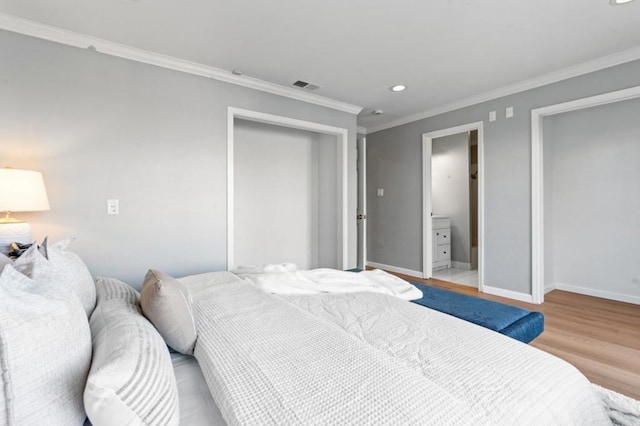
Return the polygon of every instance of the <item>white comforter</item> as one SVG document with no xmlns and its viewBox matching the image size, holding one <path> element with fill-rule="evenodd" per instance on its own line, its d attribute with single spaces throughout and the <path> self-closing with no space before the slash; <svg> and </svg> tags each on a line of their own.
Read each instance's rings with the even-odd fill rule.
<svg viewBox="0 0 640 426">
<path fill-rule="evenodd" d="M 331 425 L 335 424 L 540 425 L 554 424 L 571 425 L 610 424 L 601 403 L 584 376 L 564 361 L 509 338 L 450 316 L 384 294 L 360 293 L 277 296 L 268 294 L 255 286 L 228 273 L 215 273 L 181 279 L 194 296 L 198 318 L 199 335 L 195 352 L 213 396 L 228 424 L 284 425 L 295 424 Z"/>
<path fill-rule="evenodd" d="M 241 267 L 233 272 L 237 275 L 252 282 L 266 292 L 277 294 L 307 294 L 330 293 L 372 292 L 385 294 L 407 300 L 414 300 L 422 297 L 422 293 L 416 287 L 401 279 L 382 270 L 363 271 L 358 273 L 325 268 L 310 270 L 297 270 L 294 264 L 276 264 L 259 267 Z"/>
</svg>

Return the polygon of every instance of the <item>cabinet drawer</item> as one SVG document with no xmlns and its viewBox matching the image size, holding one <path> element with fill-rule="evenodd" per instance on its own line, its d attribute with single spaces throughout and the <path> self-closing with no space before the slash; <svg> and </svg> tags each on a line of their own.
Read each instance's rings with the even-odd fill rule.
<svg viewBox="0 0 640 426">
<path fill-rule="evenodd" d="M 450 228 L 450 219 L 448 218 L 433 218 L 432 221 L 432 228 L 433 230 L 440 229 L 445 229 Z"/>
<path fill-rule="evenodd" d="M 450 259 L 450 245 L 440 245 L 436 247 L 435 252 L 435 262 L 439 261 L 448 260 Z"/>
<path fill-rule="evenodd" d="M 450 230 L 448 229 L 439 229 L 434 231 L 434 237 L 436 245 L 450 244 Z"/>
</svg>

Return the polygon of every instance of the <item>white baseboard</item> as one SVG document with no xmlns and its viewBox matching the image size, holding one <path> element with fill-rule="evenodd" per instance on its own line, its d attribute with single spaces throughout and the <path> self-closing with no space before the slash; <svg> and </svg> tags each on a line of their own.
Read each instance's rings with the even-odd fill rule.
<svg viewBox="0 0 640 426">
<path fill-rule="evenodd" d="M 486 293 L 498 296 L 512 299 L 528 303 L 533 303 L 532 295 L 513 291 L 484 285 L 483 288 L 483 292 Z"/>
<path fill-rule="evenodd" d="M 556 284 L 554 283 L 549 284 L 545 285 L 544 292 L 544 294 L 546 294 L 556 289 Z"/>
<path fill-rule="evenodd" d="M 416 271 L 408 269 L 393 266 L 374 262 L 367 261 L 367 266 L 392 272 L 394 272 L 406 275 L 417 278 L 422 278 L 423 273 L 420 271 Z"/>
<path fill-rule="evenodd" d="M 471 270 L 472 268 L 471 269 L 472 264 L 470 263 L 454 261 L 451 262 L 453 268 L 467 270 Z"/>
<path fill-rule="evenodd" d="M 553 285 L 556 289 L 574 293 L 597 297 L 612 300 L 635 304 L 640 305 L 640 297 L 626 294 L 613 292 L 585 287 L 578 286 L 562 283 L 554 283 Z"/>
</svg>

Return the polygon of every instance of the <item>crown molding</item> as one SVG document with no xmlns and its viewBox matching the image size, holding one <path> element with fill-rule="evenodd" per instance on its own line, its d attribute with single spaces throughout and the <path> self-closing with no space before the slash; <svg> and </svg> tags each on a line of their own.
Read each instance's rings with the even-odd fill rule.
<svg viewBox="0 0 640 426">
<path fill-rule="evenodd" d="M 640 59 L 640 47 L 636 47 L 576 65 L 537 77 L 480 94 L 414 114 L 394 120 L 390 122 L 370 127 L 366 129 L 367 134 L 395 127 L 481 103 L 515 94 L 597 71 L 614 66 Z"/>
<path fill-rule="evenodd" d="M 229 71 L 173 57 L 94 37 L 6 14 L 0 12 L 0 29 L 83 49 L 89 49 L 105 54 L 147 64 L 216 80 L 285 97 L 353 114 L 357 114 L 361 111 L 362 107 L 343 102 L 247 76 L 236 76 Z"/>
<path fill-rule="evenodd" d="M 367 133 L 367 129 L 365 127 L 361 126 L 357 126 L 357 133 L 366 135 Z"/>
</svg>

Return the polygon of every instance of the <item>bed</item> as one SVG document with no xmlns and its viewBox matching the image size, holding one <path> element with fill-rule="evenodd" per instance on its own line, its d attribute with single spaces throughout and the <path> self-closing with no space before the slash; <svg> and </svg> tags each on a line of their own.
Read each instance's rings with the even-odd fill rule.
<svg viewBox="0 0 640 426">
<path fill-rule="evenodd" d="M 345 277 L 346 285 L 340 285 L 340 271 L 317 271 L 303 277 L 285 264 L 273 270 L 248 270 L 202 274 L 175 279 L 155 270 L 148 272 L 141 293 L 117 279 L 98 277 L 95 282 L 78 256 L 68 250 L 68 242 L 40 250 L 32 249 L 0 271 L 0 334 L 1 365 L 0 424 L 100 425 L 371 424 L 580 424 L 611 424 L 602 401 L 586 378 L 570 364 L 506 336 L 408 301 L 416 295 L 402 283 L 375 271 L 366 279 Z M 329 280 L 317 281 L 319 274 Z"/>
<path fill-rule="evenodd" d="M 266 294 L 252 283 L 235 278 L 227 272 L 182 278 L 181 282 L 193 293 L 198 321 L 198 340 L 194 353 L 225 419 L 233 424 L 327 424 L 331 423 L 426 424 L 608 424 L 608 419 L 590 384 L 575 368 L 561 360 L 507 337 L 475 325 L 385 294 L 369 292 L 277 295 Z"/>
</svg>

